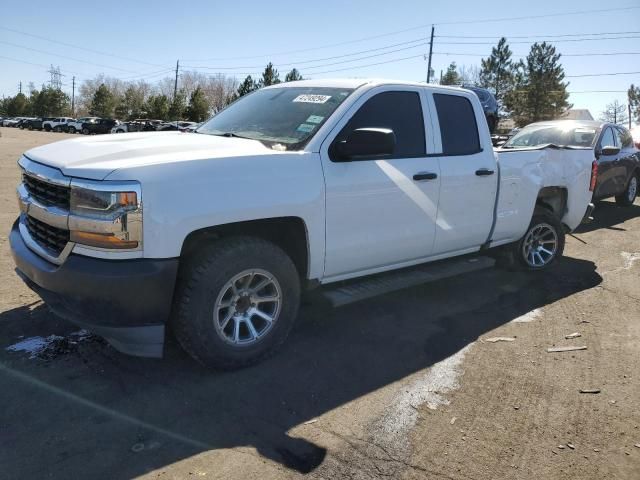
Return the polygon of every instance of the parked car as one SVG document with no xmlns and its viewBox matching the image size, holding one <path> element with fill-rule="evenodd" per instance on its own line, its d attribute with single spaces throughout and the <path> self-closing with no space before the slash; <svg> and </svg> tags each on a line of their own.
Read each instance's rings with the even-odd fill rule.
<svg viewBox="0 0 640 480">
<path fill-rule="evenodd" d="M 505 149 L 525 147 L 537 147 L 543 145 L 555 145 L 594 150 L 595 156 L 593 167 L 596 171 L 593 199 L 598 200 L 615 197 L 617 203 L 625 206 L 633 204 L 638 193 L 640 180 L 640 151 L 634 144 L 630 133 L 624 126 L 598 121 L 585 121 L 560 120 L 548 122 L 541 122 L 530 124 L 522 129 L 501 148 Z"/>
<path fill-rule="evenodd" d="M 195 122 L 181 121 L 174 121 L 170 122 L 164 122 L 157 126 L 157 131 L 185 131 L 185 129 L 192 127 L 197 124 Z"/>
<path fill-rule="evenodd" d="M 125 133 L 129 132 L 152 131 L 156 131 L 156 126 L 163 122 L 160 120 L 137 119 L 127 122 L 120 122 L 115 126 L 111 129 L 111 133 Z"/>
<path fill-rule="evenodd" d="M 499 121 L 498 104 L 493 94 L 485 88 L 473 86 L 462 85 L 462 88 L 473 91 L 479 98 L 488 124 L 490 133 L 494 133 Z"/>
<path fill-rule="evenodd" d="M 7 127 L 15 127 L 20 120 L 22 120 L 22 117 L 13 117 L 11 118 L 5 118 L 2 122 L 2 126 Z"/>
<path fill-rule="evenodd" d="M 54 119 L 51 117 L 37 117 L 27 120 L 20 125 L 21 128 L 25 128 L 29 130 L 44 130 L 44 123 Z"/>
<path fill-rule="evenodd" d="M 261 89 L 240 99 L 202 125 L 195 136 L 172 132 L 139 133 L 123 142 L 86 138 L 35 147 L 19 159 L 24 181 L 18 188 L 21 215 L 10 233 L 11 250 L 20 276 L 59 314 L 108 339 L 119 350 L 134 355 L 161 356 L 168 322 L 185 350 L 206 366 L 235 368 L 259 361 L 282 344 L 296 320 L 301 290 L 317 286 L 318 293 L 340 295 L 343 279 L 371 286 L 369 275 L 449 258 L 449 262 L 435 267 L 443 276 L 467 271 L 492 260 L 459 255 L 502 251 L 525 270 L 547 269 L 563 252 L 565 232 L 574 230 L 590 212 L 593 149 L 535 148 L 511 149 L 495 154 L 478 96 L 464 89 L 405 82 L 322 79 L 283 83 Z M 416 278 L 414 270 L 395 273 L 398 286 Z"/>
<path fill-rule="evenodd" d="M 75 119 L 68 117 L 56 117 L 58 118 L 53 118 L 43 122 L 43 129 L 47 131 L 62 132 L 67 131 L 67 126 L 71 123 L 76 121 Z"/>
<path fill-rule="evenodd" d="M 29 122 L 33 120 L 35 120 L 35 118 L 29 117 L 20 117 L 17 122 L 11 125 L 13 127 L 22 129 L 27 128 Z"/>
<path fill-rule="evenodd" d="M 67 133 L 71 133 L 74 134 L 82 131 L 82 125 L 85 123 L 89 123 L 96 122 L 100 117 L 82 117 L 75 120 L 67 123 Z"/>
<path fill-rule="evenodd" d="M 105 118 L 101 118 L 94 121 L 88 122 L 83 122 L 81 132 L 86 135 L 91 134 L 103 134 L 110 133 L 113 127 L 119 124 L 118 120 Z"/>
</svg>

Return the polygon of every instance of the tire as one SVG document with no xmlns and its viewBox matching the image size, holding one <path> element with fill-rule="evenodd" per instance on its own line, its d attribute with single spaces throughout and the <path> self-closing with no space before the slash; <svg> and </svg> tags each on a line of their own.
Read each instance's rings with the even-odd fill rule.
<svg viewBox="0 0 640 480">
<path fill-rule="evenodd" d="M 68 133 L 73 134 L 77 133 L 76 132 L 76 128 L 72 126 L 71 125 L 68 129 Z"/>
<path fill-rule="evenodd" d="M 86 128 L 82 128 L 82 134 L 87 135 L 89 135 L 89 130 Z"/>
<path fill-rule="evenodd" d="M 523 237 L 517 242 L 508 247 L 498 262 L 500 266 L 512 269 L 538 271 L 551 267 L 562 254 L 565 246 L 565 232 L 564 227 L 558 218 L 551 212 L 543 208 L 536 208 L 529 226 Z M 542 244 L 534 238 L 542 233 Z M 545 250 L 538 250 L 536 254 L 531 251 L 541 247 Z M 550 255 L 545 251 L 552 251 Z M 554 239 L 554 244 L 550 243 Z M 535 242 L 539 242 L 537 247 Z"/>
<path fill-rule="evenodd" d="M 40 130 L 44 129 L 46 132 L 50 132 L 51 130 L 51 126 L 47 125 L 46 125 Z"/>
<path fill-rule="evenodd" d="M 210 244 L 193 254 L 187 261 L 179 276 L 172 319 L 172 327 L 177 339 L 187 353 L 204 366 L 224 370 L 231 370 L 254 364 L 272 354 L 286 339 L 296 319 L 300 300 L 300 279 L 295 265 L 287 254 L 271 242 L 254 237 L 233 237 Z M 276 298 L 280 300 L 253 302 L 261 298 Z M 273 321 L 265 321 L 264 315 L 271 317 Z"/>
<path fill-rule="evenodd" d="M 487 118 L 487 121 L 490 133 L 493 134 L 495 130 L 497 123 L 497 119 L 494 117 L 492 116 Z"/>
<path fill-rule="evenodd" d="M 634 173 L 629 180 L 624 192 L 622 194 L 615 197 L 616 203 L 621 206 L 629 206 L 633 204 L 638 193 L 638 189 L 640 184 L 640 181 L 637 174 L 634 171 Z"/>
<path fill-rule="evenodd" d="M 32 125 L 28 125 L 28 130 L 31 131 L 33 130 L 33 126 Z"/>
<path fill-rule="evenodd" d="M 56 126 L 53 130 L 54 132 L 59 133 L 62 131 L 61 128 L 62 127 Z"/>
</svg>

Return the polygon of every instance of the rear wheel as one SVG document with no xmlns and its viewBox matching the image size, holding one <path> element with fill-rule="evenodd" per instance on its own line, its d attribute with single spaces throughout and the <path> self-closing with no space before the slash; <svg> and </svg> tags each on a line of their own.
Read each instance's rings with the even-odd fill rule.
<svg viewBox="0 0 640 480">
<path fill-rule="evenodd" d="M 205 366 L 221 369 L 235 369 L 257 362 L 274 352 L 284 342 L 292 327 L 298 311 L 300 292 L 300 280 L 294 264 L 287 254 L 274 244 L 262 239 L 246 237 L 236 237 L 218 241 L 204 248 L 192 256 L 181 273 L 176 296 L 176 308 L 172 321 L 174 331 L 179 342 L 192 357 Z"/>
<path fill-rule="evenodd" d="M 89 134 L 89 130 L 86 128 L 82 128 L 82 134 L 87 135 Z"/>
<path fill-rule="evenodd" d="M 30 123 L 28 126 L 28 130 L 31 130 L 29 131 L 33 130 L 33 127 Z"/>
<path fill-rule="evenodd" d="M 617 204 L 623 206 L 629 206 L 633 204 L 638 193 L 638 177 L 635 173 L 630 179 L 624 192 L 620 195 L 615 197 Z"/>
<path fill-rule="evenodd" d="M 73 134 L 77 133 L 76 132 L 76 128 L 72 126 L 68 127 L 68 133 Z"/>
</svg>

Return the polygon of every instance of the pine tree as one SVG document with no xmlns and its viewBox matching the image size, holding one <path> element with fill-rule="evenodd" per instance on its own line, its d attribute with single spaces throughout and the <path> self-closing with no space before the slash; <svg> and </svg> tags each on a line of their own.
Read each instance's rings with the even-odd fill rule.
<svg viewBox="0 0 640 480">
<path fill-rule="evenodd" d="M 186 107 L 186 95 L 185 91 L 181 89 L 176 94 L 172 100 L 168 110 L 168 116 L 169 120 L 178 120 L 182 119 L 185 113 Z"/>
<path fill-rule="evenodd" d="M 442 78 L 440 84 L 443 85 L 460 85 L 461 81 L 460 77 L 457 71 L 457 67 L 455 62 L 452 62 L 448 67 L 446 72 Z"/>
<path fill-rule="evenodd" d="M 508 46 L 506 38 L 502 37 L 499 41 L 496 47 L 492 48 L 491 55 L 486 59 L 481 59 L 480 86 L 490 89 L 493 93 L 500 107 L 503 105 L 505 94 L 514 88 L 514 64 L 511 59 L 512 53 Z"/>
<path fill-rule="evenodd" d="M 636 87 L 631 83 L 628 93 L 628 102 L 631 108 L 631 113 L 633 119 L 634 117 L 636 122 L 640 123 L 640 86 Z"/>
<path fill-rule="evenodd" d="M 564 70 L 559 60 L 561 56 L 550 43 L 533 43 L 529 54 L 524 62 L 517 64 L 514 69 L 514 89 L 505 94 L 504 101 L 506 109 L 512 113 L 512 117 L 518 126 L 523 126 L 533 122 L 558 118 L 571 106 L 567 101 L 569 96 L 567 89 L 568 83 L 563 81 L 565 77 Z"/>
<path fill-rule="evenodd" d="M 104 83 L 99 86 L 94 95 L 90 106 L 89 113 L 99 117 L 112 117 L 116 104 L 116 98 L 106 85 Z"/>
<path fill-rule="evenodd" d="M 148 98 L 145 106 L 148 118 L 155 119 L 164 120 L 168 118 L 169 105 L 169 101 L 166 95 L 153 95 Z"/>
<path fill-rule="evenodd" d="M 266 66 L 259 84 L 260 87 L 264 87 L 277 84 L 281 82 L 279 78 L 279 74 L 270 61 Z"/>
<path fill-rule="evenodd" d="M 258 84 L 257 84 L 249 74 L 240 85 L 235 96 L 234 100 L 247 94 L 259 88 Z"/>
<path fill-rule="evenodd" d="M 296 81 L 303 80 L 302 76 L 296 68 L 293 68 L 290 72 L 286 74 L 285 78 L 285 82 Z"/>
<path fill-rule="evenodd" d="M 205 94 L 198 86 L 191 94 L 188 106 L 186 112 L 187 117 L 190 121 L 199 122 L 206 120 L 209 114 L 209 106 Z"/>
</svg>

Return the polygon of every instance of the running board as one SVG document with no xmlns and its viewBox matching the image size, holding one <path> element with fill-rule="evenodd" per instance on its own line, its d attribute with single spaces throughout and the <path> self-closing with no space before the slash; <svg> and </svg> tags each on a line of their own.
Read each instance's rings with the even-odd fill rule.
<svg viewBox="0 0 640 480">
<path fill-rule="evenodd" d="M 336 286 L 329 285 L 317 292 L 334 307 L 338 307 L 388 293 L 434 281 L 443 279 L 492 267 L 496 264 L 493 258 L 480 256 L 476 257 L 447 260 L 431 263 L 423 264 L 416 267 L 369 276 L 361 280 L 341 282 Z"/>
</svg>

